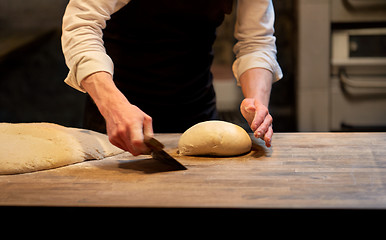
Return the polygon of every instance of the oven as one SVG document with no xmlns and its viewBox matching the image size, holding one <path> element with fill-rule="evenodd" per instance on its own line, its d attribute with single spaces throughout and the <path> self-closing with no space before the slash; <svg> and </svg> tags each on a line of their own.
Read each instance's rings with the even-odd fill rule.
<svg viewBox="0 0 386 240">
<path fill-rule="evenodd" d="M 386 0 L 298 0 L 298 44 L 296 89 L 297 103 L 297 126 L 299 131 L 386 131 Z"/>
<path fill-rule="evenodd" d="M 330 127 L 332 131 L 386 131 L 386 27 L 384 28 L 341 29 L 332 31 L 331 46 L 331 64 L 332 70 L 330 90 Z"/>
</svg>

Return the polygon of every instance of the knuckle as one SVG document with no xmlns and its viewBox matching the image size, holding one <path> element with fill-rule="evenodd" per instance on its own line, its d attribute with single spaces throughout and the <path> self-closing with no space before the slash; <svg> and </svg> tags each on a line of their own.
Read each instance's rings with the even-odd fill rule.
<svg viewBox="0 0 386 240">
<path fill-rule="evenodd" d="M 113 131 L 115 132 L 111 132 L 109 135 L 108 133 L 109 141 L 113 143 L 117 142 L 117 138 L 120 136 L 116 133 L 118 132 Z"/>
<path fill-rule="evenodd" d="M 117 146 L 120 144 L 114 139 L 116 138 L 110 137 L 109 136 L 109 140 L 112 145 Z"/>
<path fill-rule="evenodd" d="M 125 131 L 125 129 L 121 127 L 118 127 L 112 130 L 114 131 L 111 132 L 111 136 L 115 138 L 120 137 Z"/>
<path fill-rule="evenodd" d="M 268 110 L 265 108 L 261 109 L 260 108 L 257 114 L 259 117 L 264 118 L 269 114 Z"/>
<path fill-rule="evenodd" d="M 133 156 L 137 156 L 141 154 L 140 153 L 134 150 L 131 150 L 130 152 Z"/>
<path fill-rule="evenodd" d="M 132 138 L 131 143 L 134 148 L 140 148 L 142 145 L 143 141 L 139 139 L 133 139 Z"/>
<path fill-rule="evenodd" d="M 111 143 L 115 145 L 114 143 L 116 143 L 115 138 L 114 136 L 110 135 L 109 134 L 108 138 Z"/>
<path fill-rule="evenodd" d="M 266 117 L 268 122 L 269 122 L 269 125 L 272 123 L 273 119 L 271 115 L 269 113 Z"/>
<path fill-rule="evenodd" d="M 152 117 L 148 116 L 145 116 L 144 121 L 148 122 L 149 123 L 153 122 L 152 121 Z"/>
</svg>

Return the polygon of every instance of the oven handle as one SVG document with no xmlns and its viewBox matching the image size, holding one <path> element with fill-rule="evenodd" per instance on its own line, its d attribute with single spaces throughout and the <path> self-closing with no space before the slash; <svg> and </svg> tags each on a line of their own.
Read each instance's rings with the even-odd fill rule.
<svg viewBox="0 0 386 240">
<path fill-rule="evenodd" d="M 370 88 L 372 89 L 377 88 L 375 89 L 385 88 L 386 91 L 386 78 L 381 80 L 373 80 L 375 79 L 369 80 L 365 80 L 367 81 L 361 80 L 356 80 L 349 78 L 345 70 L 344 69 L 340 69 L 339 72 L 339 78 L 341 82 L 342 83 L 347 86 L 354 88 L 364 88 L 368 89 Z"/>
<path fill-rule="evenodd" d="M 384 9 L 386 6 L 384 0 L 376 0 L 368 1 L 366 4 L 366 1 L 360 1 L 360 3 L 357 2 L 359 1 L 349 0 L 342 0 L 343 5 L 349 10 L 373 10 Z"/>
</svg>

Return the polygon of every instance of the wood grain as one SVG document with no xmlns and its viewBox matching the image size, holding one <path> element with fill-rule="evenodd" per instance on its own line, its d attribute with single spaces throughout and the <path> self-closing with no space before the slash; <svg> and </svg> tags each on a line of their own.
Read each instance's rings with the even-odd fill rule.
<svg viewBox="0 0 386 240">
<path fill-rule="evenodd" d="M 168 152 L 189 168 L 185 171 L 168 171 L 166 167 L 147 156 L 134 157 L 127 153 L 97 161 L 91 161 L 46 171 L 16 175 L 0 176 L 0 205 L 5 206 L 105 206 L 128 207 L 205 207 L 238 208 L 301 208 L 382 209 L 386 208 L 386 133 L 276 133 L 273 139 L 273 148 L 267 149 L 261 140 L 257 140 L 255 150 L 245 155 L 227 158 L 196 157 L 178 156 L 176 152 L 179 134 L 160 134 L 155 137 L 165 144 Z"/>
</svg>

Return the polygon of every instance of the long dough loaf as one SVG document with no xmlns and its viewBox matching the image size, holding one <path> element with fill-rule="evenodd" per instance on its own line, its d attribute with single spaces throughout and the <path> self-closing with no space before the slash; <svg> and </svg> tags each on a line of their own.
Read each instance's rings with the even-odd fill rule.
<svg viewBox="0 0 386 240">
<path fill-rule="evenodd" d="M 68 128 L 60 125 L 49 123 L 20 123 L 16 124 L 6 123 L 0 123 L 0 174 L 8 174 L 23 173 L 59 167 L 92 159 L 100 159 L 123 152 L 123 150 L 117 148 L 110 143 L 106 135 L 88 130 L 73 128 Z"/>
</svg>

